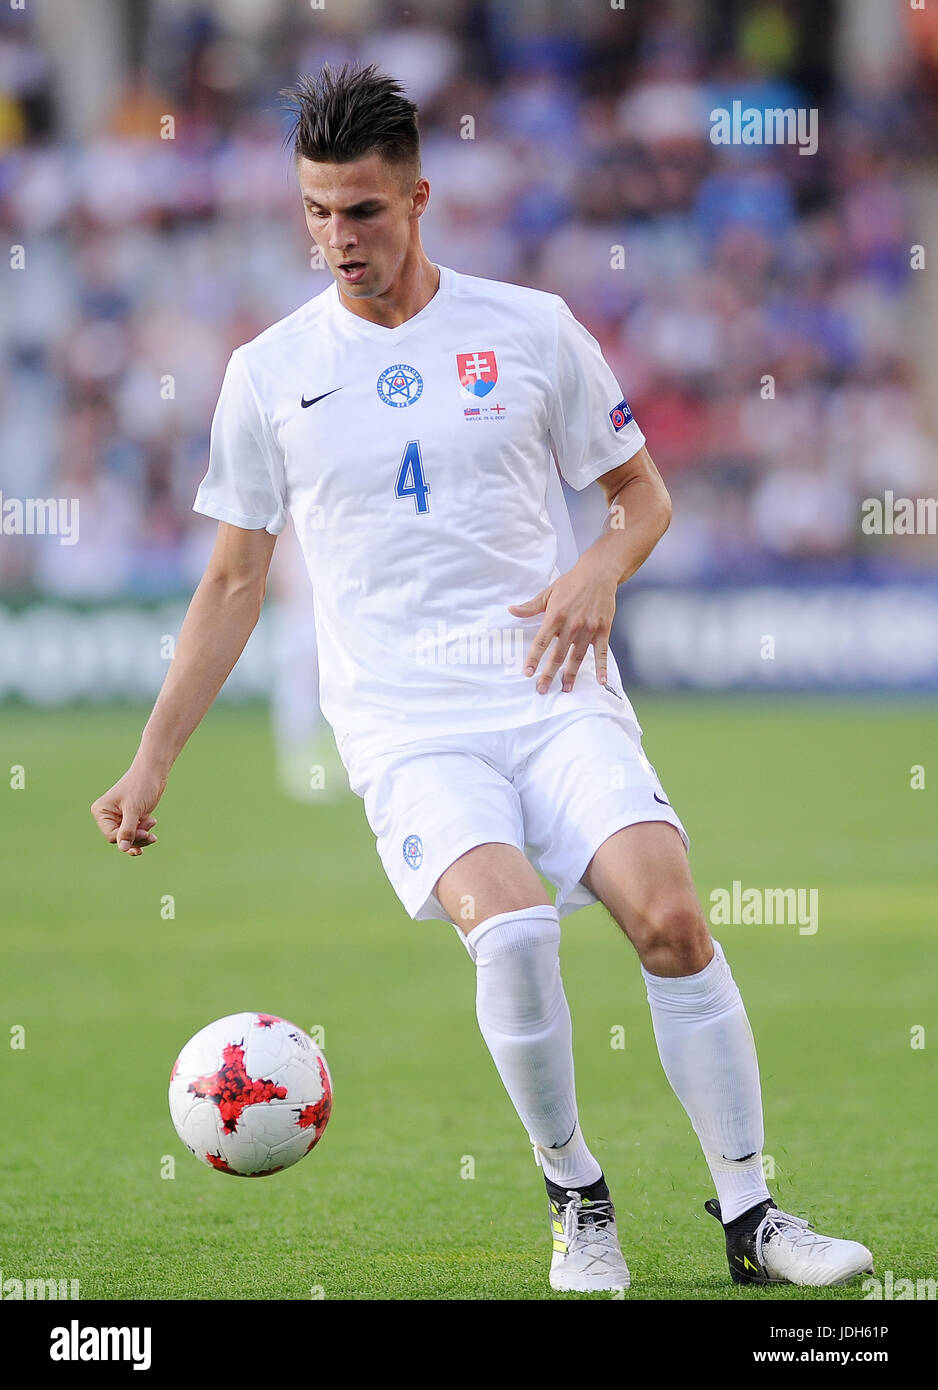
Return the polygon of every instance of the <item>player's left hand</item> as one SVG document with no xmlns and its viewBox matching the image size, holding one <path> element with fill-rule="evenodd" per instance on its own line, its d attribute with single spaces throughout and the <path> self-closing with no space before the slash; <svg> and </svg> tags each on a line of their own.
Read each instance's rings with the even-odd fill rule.
<svg viewBox="0 0 938 1390">
<path fill-rule="evenodd" d="M 572 690 L 581 665 L 590 647 L 594 647 L 597 681 L 606 684 L 608 643 L 615 612 L 616 581 L 607 568 L 583 556 L 576 565 L 533 598 L 521 604 L 509 606 L 509 612 L 520 617 L 531 617 L 543 612 L 545 616 L 527 655 L 524 672 L 528 676 L 534 675 L 551 644 L 553 648 L 543 665 L 536 687 L 539 694 L 547 693 L 557 672 L 563 665 L 562 688 L 564 692 Z"/>
</svg>

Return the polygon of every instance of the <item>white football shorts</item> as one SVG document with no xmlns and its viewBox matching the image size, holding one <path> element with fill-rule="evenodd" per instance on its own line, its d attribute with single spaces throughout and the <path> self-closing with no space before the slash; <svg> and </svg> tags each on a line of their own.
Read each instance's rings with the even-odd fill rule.
<svg viewBox="0 0 938 1390">
<path fill-rule="evenodd" d="M 387 876 L 411 918 L 451 920 L 433 892 L 440 877 L 453 862 L 478 844 L 497 842 L 516 846 L 557 890 L 556 905 L 561 917 L 597 901 L 580 880 L 596 851 L 617 830 L 639 822 L 664 821 L 676 827 L 687 849 L 689 840 L 641 746 L 641 728 L 633 720 L 600 710 L 578 709 L 508 730 L 445 735 L 408 743 L 348 768 L 351 789 L 361 796 Z"/>
</svg>

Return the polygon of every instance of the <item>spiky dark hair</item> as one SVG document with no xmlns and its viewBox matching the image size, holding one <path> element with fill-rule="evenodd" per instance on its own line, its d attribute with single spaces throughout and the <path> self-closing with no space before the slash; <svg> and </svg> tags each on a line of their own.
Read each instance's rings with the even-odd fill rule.
<svg viewBox="0 0 938 1390">
<path fill-rule="evenodd" d="M 294 157 L 325 163 L 345 163 L 376 153 L 388 162 L 401 167 L 416 178 L 420 172 L 420 147 L 416 105 L 407 98 L 403 86 L 395 79 L 379 71 L 376 65 L 345 64 L 337 70 L 326 64 L 316 76 L 304 76 L 279 93 L 284 104 L 293 116 L 293 124 L 286 137 L 286 143 L 292 142 Z"/>
</svg>

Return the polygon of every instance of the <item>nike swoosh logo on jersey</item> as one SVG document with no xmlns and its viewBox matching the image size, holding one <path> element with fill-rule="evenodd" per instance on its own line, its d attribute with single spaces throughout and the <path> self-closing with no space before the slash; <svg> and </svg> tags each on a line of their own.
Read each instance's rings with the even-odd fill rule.
<svg viewBox="0 0 938 1390">
<path fill-rule="evenodd" d="M 665 800 L 660 797 L 655 793 L 654 796 L 655 801 L 662 805 L 669 806 L 670 804 Z"/>
<path fill-rule="evenodd" d="M 305 396 L 301 396 L 301 407 L 308 408 L 330 395 L 344 388 L 332 388 L 334 389 L 309 400 L 306 399 Z"/>
</svg>

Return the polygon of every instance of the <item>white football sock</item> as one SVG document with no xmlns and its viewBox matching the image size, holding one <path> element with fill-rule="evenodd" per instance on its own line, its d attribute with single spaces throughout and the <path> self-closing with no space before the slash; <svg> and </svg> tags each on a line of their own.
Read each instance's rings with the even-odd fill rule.
<svg viewBox="0 0 938 1390">
<path fill-rule="evenodd" d="M 714 941 L 714 957 L 700 973 L 674 978 L 654 976 L 642 968 L 661 1062 L 671 1086 L 684 1107 L 699 1138 L 716 1187 L 724 1224 L 769 1196 L 762 1167 L 763 1124 L 760 1081 L 755 1046 L 743 1003 L 720 945 Z"/>
<path fill-rule="evenodd" d="M 572 1187 L 585 1187 L 600 1178 L 602 1168 L 587 1148 L 577 1122 L 571 1020 L 559 969 L 560 926 L 557 911 L 551 906 L 540 906 L 492 916 L 462 937 L 477 970 L 477 1015 L 479 1026 L 509 1096 L 529 1134 L 544 1173 L 553 1182 Z"/>
</svg>

